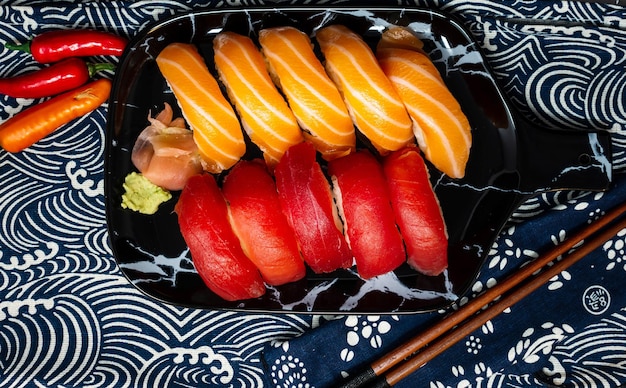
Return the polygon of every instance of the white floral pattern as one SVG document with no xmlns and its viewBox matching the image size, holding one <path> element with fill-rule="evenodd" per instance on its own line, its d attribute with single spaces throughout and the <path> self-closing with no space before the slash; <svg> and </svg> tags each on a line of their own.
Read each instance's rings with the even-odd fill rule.
<svg viewBox="0 0 626 388">
<path fill-rule="evenodd" d="M 351 348 L 358 346 L 361 341 L 367 341 L 372 349 L 382 348 L 384 335 L 388 333 L 392 327 L 392 322 L 398 320 L 397 316 L 382 317 L 377 315 L 363 316 L 358 316 L 354 315 L 345 319 L 344 323 L 349 329 L 346 335 L 346 341 L 347 347 L 341 350 L 341 359 L 347 362 L 351 361 L 355 356 L 354 352 Z"/>
<path fill-rule="evenodd" d="M 531 364 L 538 362 L 541 358 L 541 355 L 545 355 L 550 354 L 555 343 L 563 339 L 565 336 L 574 332 L 573 328 L 565 323 L 562 327 L 558 327 L 551 322 L 545 322 L 541 327 L 536 329 L 531 327 L 525 330 L 516 345 L 509 350 L 507 357 L 509 361 L 513 364 L 520 362 Z"/>
<path fill-rule="evenodd" d="M 607 241 L 603 246 L 603 249 L 607 252 L 607 256 L 608 262 L 606 266 L 606 270 L 610 271 L 615 269 L 619 270 L 621 268 L 622 271 L 626 271 L 626 230 L 622 230 L 617 234 L 617 238 L 612 240 Z"/>
<path fill-rule="evenodd" d="M 273 377 L 273 382 L 278 386 L 286 388 L 308 388 L 312 386 L 307 381 L 306 368 L 303 362 L 297 358 L 290 356 L 281 356 L 271 367 L 270 372 Z"/>
</svg>

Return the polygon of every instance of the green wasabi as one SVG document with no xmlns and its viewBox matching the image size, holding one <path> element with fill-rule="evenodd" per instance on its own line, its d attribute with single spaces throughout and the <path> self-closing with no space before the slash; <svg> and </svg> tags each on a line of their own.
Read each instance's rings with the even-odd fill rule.
<svg viewBox="0 0 626 388">
<path fill-rule="evenodd" d="M 170 192 L 156 185 L 151 182 L 141 174 L 133 172 L 126 176 L 123 186 L 125 192 L 122 196 L 122 208 L 126 208 L 148 215 L 156 213 L 158 209 L 159 205 L 169 200 L 172 196 Z"/>
</svg>

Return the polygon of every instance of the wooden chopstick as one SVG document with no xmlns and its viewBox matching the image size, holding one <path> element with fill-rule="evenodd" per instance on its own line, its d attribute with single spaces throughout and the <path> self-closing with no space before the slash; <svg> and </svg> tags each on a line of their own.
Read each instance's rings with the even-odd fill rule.
<svg viewBox="0 0 626 388">
<path fill-rule="evenodd" d="M 340 385 L 345 388 L 370 387 L 388 387 L 395 384 L 456 343 L 461 340 L 488 321 L 538 288 L 552 278 L 591 252 L 626 227 L 626 219 L 607 227 L 626 212 L 626 202 L 619 205 L 594 222 L 579 231 L 535 260 L 520 268 L 515 273 L 470 301 L 465 305 L 444 317 L 439 323 L 424 331 L 371 364 L 369 368 Z M 585 242 L 573 252 L 551 266 L 549 264 L 583 241 Z M 503 295 L 513 289 L 517 289 L 508 295 Z M 489 308 L 484 307 L 498 299 Z"/>
</svg>

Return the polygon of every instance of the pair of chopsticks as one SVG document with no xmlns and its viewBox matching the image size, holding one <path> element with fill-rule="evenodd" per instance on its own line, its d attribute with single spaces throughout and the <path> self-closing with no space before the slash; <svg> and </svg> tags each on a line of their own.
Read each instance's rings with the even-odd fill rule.
<svg viewBox="0 0 626 388">
<path fill-rule="evenodd" d="M 522 267 L 503 281 L 470 301 L 455 311 L 447 315 L 437 324 L 419 334 L 402 345 L 371 364 L 369 368 L 340 385 L 344 388 L 368 387 L 373 388 L 391 387 L 479 328 L 485 323 L 533 292 L 554 277 L 593 251 L 626 227 L 626 217 L 621 217 L 626 211 L 626 202 L 617 206 L 603 216 L 570 237 L 535 260 Z M 565 255 L 561 260 L 557 260 L 561 255 Z M 574 247 L 574 251 L 567 254 Z"/>
</svg>

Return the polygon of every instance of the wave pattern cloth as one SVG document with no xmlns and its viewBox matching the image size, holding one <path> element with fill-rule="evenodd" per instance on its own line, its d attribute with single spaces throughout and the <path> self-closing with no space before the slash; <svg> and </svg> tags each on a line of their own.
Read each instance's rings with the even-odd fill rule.
<svg viewBox="0 0 626 388">
<path fill-rule="evenodd" d="M 331 387 L 342 376 L 357 371 L 405 336 L 440 319 L 441 312 L 402 316 L 346 316 L 332 317 L 286 314 L 253 314 L 185 309 L 160 303 L 138 292 L 117 269 L 108 241 L 104 205 L 104 142 L 107 105 L 52 134 L 24 153 L 0 153 L 0 387 L 99 386 Z M 626 166 L 626 7 L 599 2 L 419 0 L 396 2 L 408 6 L 426 6 L 454 14 L 469 28 L 484 51 L 502 89 L 515 106 L 531 120 L 546 127 L 609 130 L 614 139 L 615 187 L 606 193 L 566 191 L 535 196 L 520 207 L 493 246 L 483 270 L 468 297 L 494 285 L 507 274 L 588 223 L 626 197 L 626 180 L 620 173 Z M 399 386 L 461 387 L 466 386 L 520 387 L 549 386 L 611 387 L 626 383 L 626 301 L 622 280 L 626 271 L 626 230 L 579 263 L 551 280 L 543 289 L 488 323 Z M 130 37 L 153 22 L 181 12 L 215 7 L 272 5 L 276 2 L 236 1 L 55 2 L 25 1 L 0 1 L 0 44 L 22 42 L 42 31 L 58 28 L 99 28 Z M 0 49 L 0 76 L 11 76 L 38 68 L 26 54 Z M 39 101 L 0 96 L 0 122 Z M 304 0 L 282 4 L 306 4 Z"/>
</svg>

